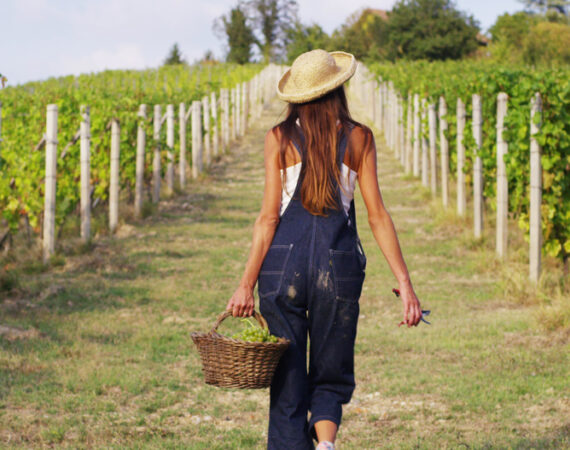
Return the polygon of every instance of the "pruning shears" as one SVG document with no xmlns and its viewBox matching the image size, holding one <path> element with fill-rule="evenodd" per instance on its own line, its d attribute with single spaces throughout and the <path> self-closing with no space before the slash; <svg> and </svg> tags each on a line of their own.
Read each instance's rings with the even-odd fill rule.
<svg viewBox="0 0 570 450">
<path fill-rule="evenodd" d="M 429 315 L 431 311 L 429 310 L 423 310 L 421 311 L 422 315 L 420 319 L 422 321 L 429 325 L 432 324 L 423 318 L 425 317 L 423 316 L 427 316 Z M 397 296 L 395 297 L 400 297 L 400 292 L 398 289 L 394 288 L 393 287 L 392 292 Z M 404 322 L 402 322 L 397 326 L 401 326 Z"/>
</svg>

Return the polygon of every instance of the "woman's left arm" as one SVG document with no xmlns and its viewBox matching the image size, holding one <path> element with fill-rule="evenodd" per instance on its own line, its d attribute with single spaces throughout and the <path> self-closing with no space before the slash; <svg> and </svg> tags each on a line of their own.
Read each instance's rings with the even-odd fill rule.
<svg viewBox="0 0 570 450">
<path fill-rule="evenodd" d="M 368 131 L 368 139 L 362 138 L 363 142 L 369 142 L 364 147 L 358 172 L 358 177 L 361 193 L 368 212 L 368 221 L 374 236 L 390 267 L 399 284 L 399 288 L 404 309 L 404 318 L 403 322 L 409 326 L 417 326 L 422 316 L 421 307 L 413 288 L 406 264 L 403 257 L 394 225 L 391 218 L 384 205 L 378 182 L 376 166 L 376 149 L 372 133 Z"/>
<path fill-rule="evenodd" d="M 254 225 L 252 244 L 244 273 L 238 286 L 228 303 L 226 309 L 231 311 L 234 317 L 247 317 L 253 315 L 254 303 L 253 291 L 264 259 L 273 239 L 279 220 L 279 214 L 281 198 L 281 177 L 279 167 L 279 139 L 275 131 L 271 130 L 266 133 L 264 148 L 265 172 L 265 183 L 262 207 Z"/>
</svg>

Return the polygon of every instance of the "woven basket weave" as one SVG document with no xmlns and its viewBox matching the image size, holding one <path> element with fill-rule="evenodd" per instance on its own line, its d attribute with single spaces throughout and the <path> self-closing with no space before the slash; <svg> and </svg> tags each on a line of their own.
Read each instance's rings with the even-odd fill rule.
<svg viewBox="0 0 570 450">
<path fill-rule="evenodd" d="M 232 315 L 229 310 L 219 315 L 213 327 L 209 333 L 192 332 L 191 336 L 198 349 L 202 363 L 202 368 L 206 384 L 222 387 L 249 388 L 264 388 L 269 386 L 279 359 L 290 343 L 289 339 L 279 338 L 277 343 L 266 342 L 248 342 L 227 337 L 216 332 L 219 325 L 223 320 Z M 254 311 L 254 317 L 263 328 L 267 328 L 267 324 L 264 318 L 258 312 Z"/>
</svg>

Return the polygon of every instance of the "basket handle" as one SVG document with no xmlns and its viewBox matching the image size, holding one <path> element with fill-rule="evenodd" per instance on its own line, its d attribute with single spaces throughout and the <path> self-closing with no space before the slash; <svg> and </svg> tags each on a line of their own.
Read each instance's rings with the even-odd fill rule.
<svg viewBox="0 0 570 450">
<path fill-rule="evenodd" d="M 219 315 L 218 316 L 216 321 L 213 327 L 210 332 L 210 334 L 214 333 L 217 329 L 221 322 L 228 317 L 232 315 L 232 311 L 225 311 Z M 262 328 L 268 328 L 267 322 L 266 321 L 261 314 L 254 310 L 253 313 L 254 318 L 255 318 Z"/>
</svg>

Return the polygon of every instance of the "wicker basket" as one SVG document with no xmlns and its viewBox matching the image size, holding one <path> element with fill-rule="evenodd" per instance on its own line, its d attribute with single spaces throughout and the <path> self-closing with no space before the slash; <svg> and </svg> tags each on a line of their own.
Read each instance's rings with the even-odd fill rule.
<svg viewBox="0 0 570 450">
<path fill-rule="evenodd" d="M 209 333 L 192 332 L 191 336 L 198 349 L 201 358 L 204 377 L 207 384 L 222 387 L 249 388 L 264 388 L 270 385 L 275 368 L 282 354 L 288 347 L 290 343 L 289 339 L 279 338 L 277 343 L 266 342 L 248 342 L 224 336 L 216 332 L 219 325 L 223 320 L 232 315 L 229 310 L 219 315 L 213 327 Z M 267 328 L 267 324 L 264 318 L 254 310 L 254 317 L 262 327 Z"/>
</svg>

